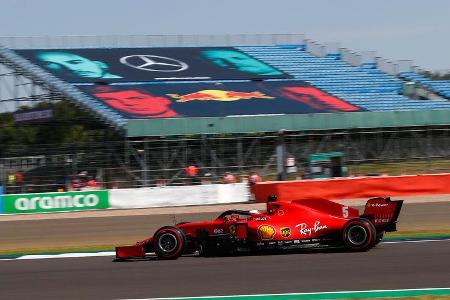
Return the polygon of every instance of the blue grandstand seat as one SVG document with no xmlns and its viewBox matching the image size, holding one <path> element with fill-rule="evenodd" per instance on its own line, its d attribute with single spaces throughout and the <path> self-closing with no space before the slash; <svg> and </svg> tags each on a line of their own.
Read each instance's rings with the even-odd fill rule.
<svg viewBox="0 0 450 300">
<path fill-rule="evenodd" d="M 353 104 L 372 111 L 438 109 L 450 109 L 450 102 L 439 100 L 412 100 L 402 95 L 402 81 L 394 76 L 387 74 L 376 68 L 376 64 L 368 63 L 355 67 L 341 60 L 338 56 L 330 55 L 323 57 L 316 57 L 307 52 L 304 47 L 294 47 L 286 48 L 274 46 L 240 46 L 239 49 L 288 73 L 298 79 L 307 81 L 311 84 L 327 92 L 343 99 Z M 435 87 L 444 93 L 449 93 L 450 89 L 447 82 L 434 82 Z M 407 74 L 406 80 L 410 80 L 418 78 L 416 73 Z"/>
<path fill-rule="evenodd" d="M 399 75 L 406 80 L 412 81 L 417 83 L 444 97 L 449 98 L 450 98 L 450 80 L 432 80 L 422 75 L 418 74 L 414 72 L 403 72 Z"/>
</svg>

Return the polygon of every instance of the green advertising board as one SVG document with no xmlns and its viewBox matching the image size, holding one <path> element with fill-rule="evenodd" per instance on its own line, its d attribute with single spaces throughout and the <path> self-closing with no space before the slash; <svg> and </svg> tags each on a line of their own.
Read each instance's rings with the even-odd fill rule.
<svg viewBox="0 0 450 300">
<path fill-rule="evenodd" d="M 109 204 L 108 191 L 104 190 L 94 190 L 90 191 L 59 192 L 51 193 L 25 194 L 3 195 L 3 214 L 32 213 L 54 212 L 65 211 L 91 210 L 96 209 L 105 209 L 109 208 Z"/>
</svg>

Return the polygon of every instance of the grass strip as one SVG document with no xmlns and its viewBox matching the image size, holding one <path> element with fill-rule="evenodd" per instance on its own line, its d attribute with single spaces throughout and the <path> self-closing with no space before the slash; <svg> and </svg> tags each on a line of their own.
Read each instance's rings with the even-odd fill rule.
<svg viewBox="0 0 450 300">
<path fill-rule="evenodd" d="M 436 296 L 428 295 L 424 295 L 426 296 L 403 297 L 399 297 L 381 298 L 376 298 L 379 300 L 392 299 L 411 300 L 445 300 L 450 299 L 450 295 L 434 295 Z"/>
<path fill-rule="evenodd" d="M 409 239 L 407 238 L 419 238 L 424 239 L 431 238 L 429 239 L 436 238 L 450 238 L 450 230 L 448 229 L 444 229 L 442 230 L 427 230 L 417 231 L 419 230 L 413 231 L 402 231 L 392 232 L 386 233 L 385 238 L 384 236 L 383 240 Z"/>
</svg>

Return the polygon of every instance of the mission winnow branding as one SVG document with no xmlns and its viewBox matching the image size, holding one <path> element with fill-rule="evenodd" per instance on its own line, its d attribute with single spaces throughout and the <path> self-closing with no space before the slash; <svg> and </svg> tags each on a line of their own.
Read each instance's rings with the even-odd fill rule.
<svg viewBox="0 0 450 300">
<path fill-rule="evenodd" d="M 49 193 L 27 194 L 3 195 L 3 213 L 6 214 L 29 213 L 39 213 L 44 212 L 67 211 L 86 210 L 99 209 L 104 209 L 109 208 L 108 192 L 95 190 L 96 191 L 86 191 Z"/>
</svg>

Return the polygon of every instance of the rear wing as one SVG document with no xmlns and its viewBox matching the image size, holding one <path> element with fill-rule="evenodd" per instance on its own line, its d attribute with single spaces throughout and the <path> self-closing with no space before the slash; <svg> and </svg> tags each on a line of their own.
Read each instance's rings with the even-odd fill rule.
<svg viewBox="0 0 450 300">
<path fill-rule="evenodd" d="M 372 198 L 367 201 L 364 212 L 361 216 L 368 219 L 372 222 L 375 227 L 377 231 L 384 231 L 388 232 L 392 231 L 396 231 L 396 226 L 397 220 L 404 200 L 399 200 L 393 201 L 388 197 L 385 198 L 381 197 Z"/>
</svg>

